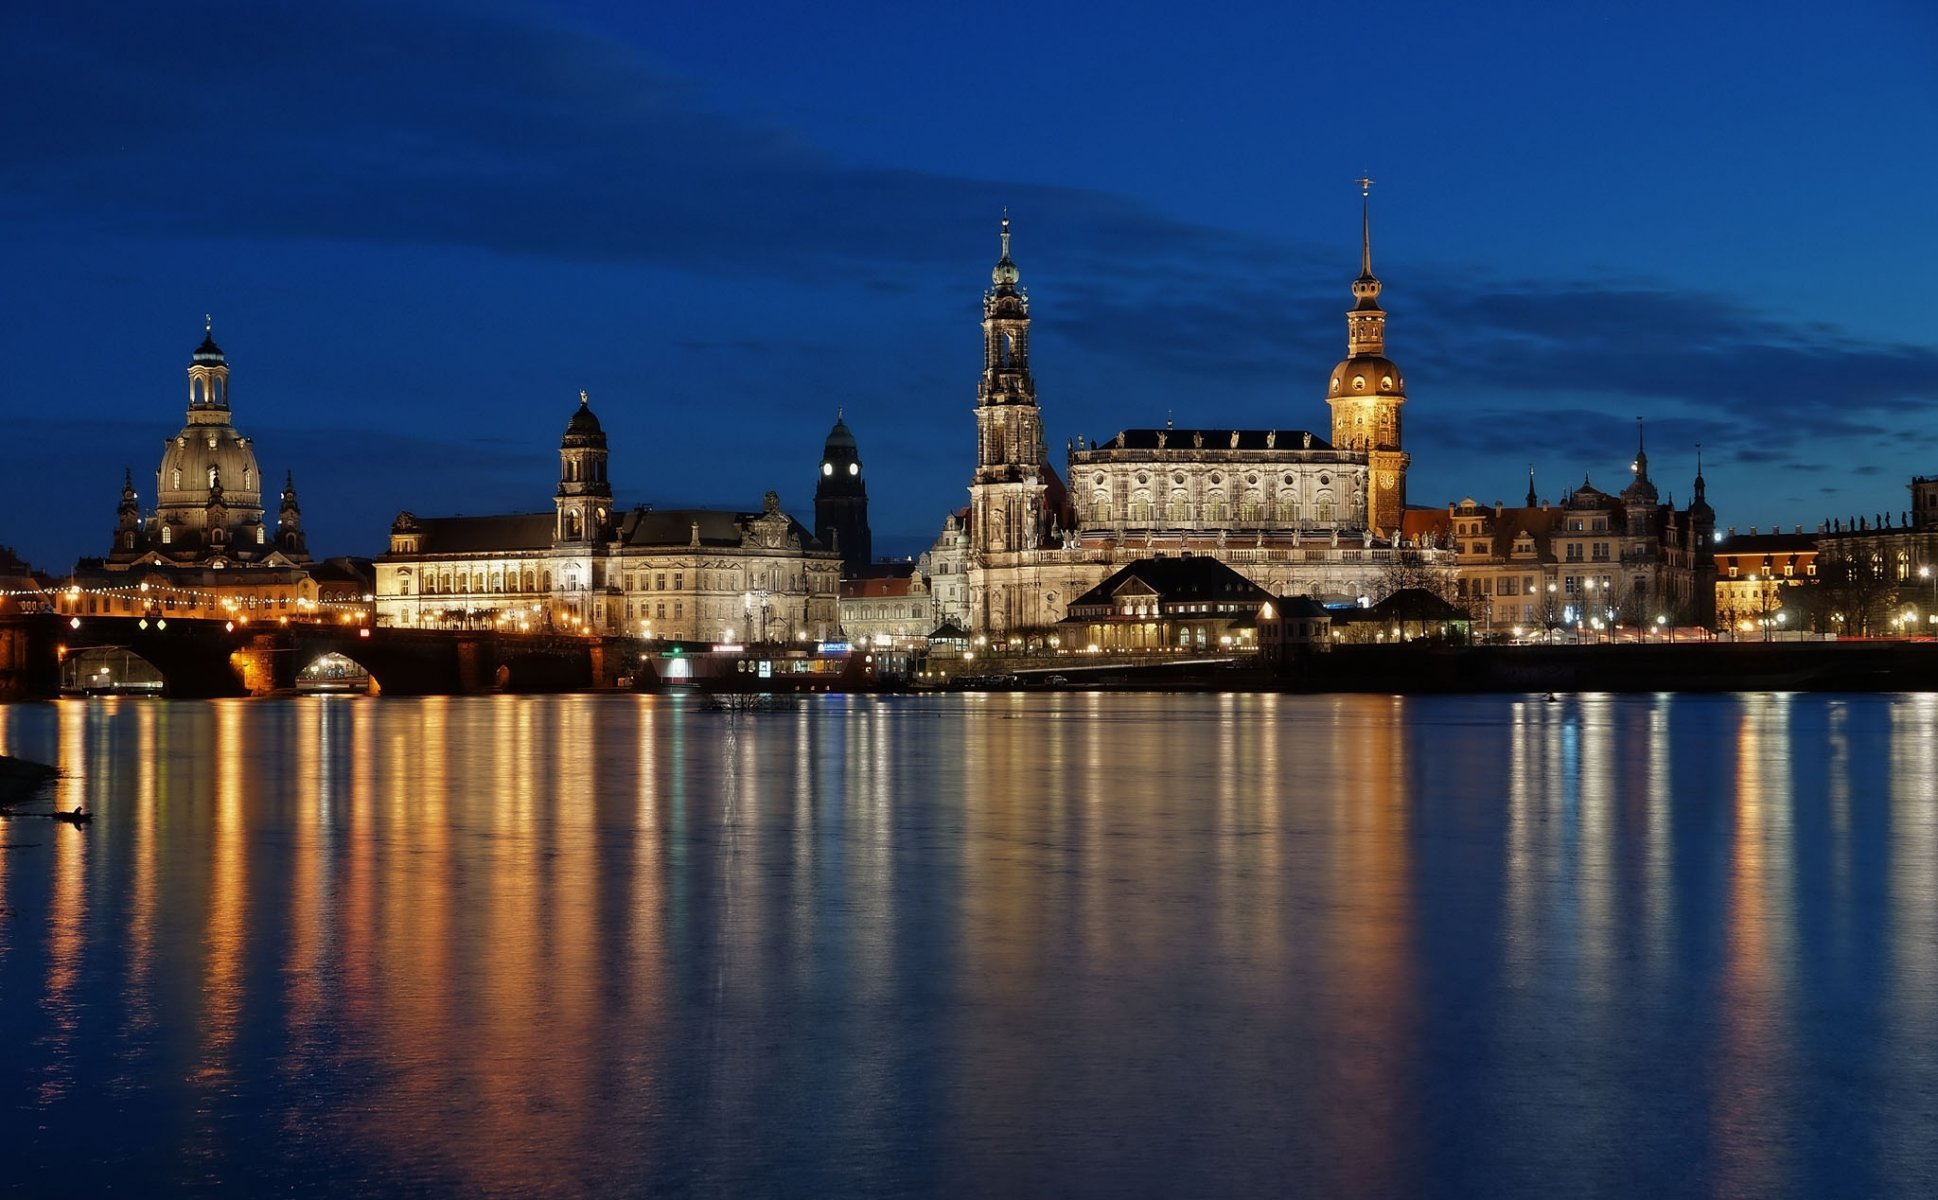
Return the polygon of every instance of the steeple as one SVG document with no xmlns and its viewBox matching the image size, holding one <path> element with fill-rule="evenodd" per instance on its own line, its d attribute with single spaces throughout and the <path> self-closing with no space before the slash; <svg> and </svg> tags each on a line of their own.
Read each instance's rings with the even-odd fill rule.
<svg viewBox="0 0 1938 1200">
<path fill-rule="evenodd" d="M 276 543 L 285 556 L 299 562 L 307 561 L 306 538 L 301 526 L 300 504 L 293 482 L 293 472 L 286 471 L 285 484 L 282 492 L 277 524 Z"/>
<path fill-rule="evenodd" d="M 1535 473 L 1533 465 L 1529 463 L 1528 472 L 1528 490 L 1526 498 L 1526 506 L 1530 508 L 1536 507 L 1538 503 L 1535 480 Z"/>
<path fill-rule="evenodd" d="M 1384 315 L 1377 301 L 1383 286 L 1372 273 L 1370 243 L 1370 188 L 1373 182 L 1368 176 L 1355 181 L 1362 187 L 1362 270 L 1351 286 L 1357 301 L 1349 318 L 1349 356 L 1355 357 L 1384 355 L 1383 332 Z"/>
<path fill-rule="evenodd" d="M 555 543 L 599 542 L 606 538 L 611 512 L 611 488 L 607 476 L 608 441 L 596 416 L 590 411 L 588 393 L 581 389 L 579 406 L 570 419 L 560 446 L 560 481 L 555 496 L 556 517 Z"/>
<path fill-rule="evenodd" d="M 976 410 L 978 436 L 977 469 L 970 488 L 978 548 L 985 554 L 1036 549 L 1048 526 L 1045 508 L 1044 449 L 1041 422 L 1029 360 L 1030 317 L 1027 296 L 1019 286 L 1020 273 L 1011 256 L 1010 219 L 1005 211 L 1000 228 L 1000 251 L 983 304 L 984 359 Z"/>
<path fill-rule="evenodd" d="M 227 424 L 229 405 L 227 389 L 229 371 L 225 356 L 212 337 L 212 315 L 205 314 L 205 338 L 193 353 L 188 371 L 189 395 L 188 420 L 190 424 Z"/>
<path fill-rule="evenodd" d="M 1348 312 L 1348 357 L 1333 368 L 1326 398 L 1331 411 L 1332 442 L 1336 448 L 1366 455 L 1368 472 L 1365 528 L 1389 534 L 1400 527 L 1405 506 L 1405 473 L 1411 458 L 1402 450 L 1401 409 L 1406 399 L 1405 383 L 1398 366 L 1384 356 L 1384 313 L 1377 302 L 1383 285 L 1372 273 L 1370 242 L 1370 176 L 1356 180 L 1362 191 L 1362 236 L 1361 273 L 1351 284 L 1356 303 Z"/>
<path fill-rule="evenodd" d="M 1638 482 L 1644 482 L 1648 480 L 1644 433 L 1644 419 L 1638 415 L 1637 419 L 1638 450 L 1632 465 L 1632 470 Z"/>
</svg>

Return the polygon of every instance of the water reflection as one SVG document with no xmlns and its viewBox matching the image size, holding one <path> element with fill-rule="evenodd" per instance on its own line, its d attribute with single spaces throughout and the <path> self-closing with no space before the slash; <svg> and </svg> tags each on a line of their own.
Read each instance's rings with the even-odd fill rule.
<svg viewBox="0 0 1938 1200">
<path fill-rule="evenodd" d="M 40 1129 L 19 1157 L 26 1190 L 426 1190 L 474 1193 L 1489 1194 L 1508 1192 L 1809 1195 L 1859 1180 L 1865 1194 L 1914 1194 L 1937 1167 L 1922 1099 L 1938 1091 L 1938 759 L 1929 697 L 1533 698 L 1009 695 L 923 700 L 830 697 L 777 713 L 712 714 L 677 698 L 593 697 L 177 703 L 107 699 L 0 709 L 0 748 L 67 764 L 57 802 L 102 813 L 86 831 L 16 817 L 0 865 L 0 943 L 0 1077 Z M 46 1130 L 98 1127 L 110 1110 L 129 1133 L 76 1157 Z"/>
</svg>

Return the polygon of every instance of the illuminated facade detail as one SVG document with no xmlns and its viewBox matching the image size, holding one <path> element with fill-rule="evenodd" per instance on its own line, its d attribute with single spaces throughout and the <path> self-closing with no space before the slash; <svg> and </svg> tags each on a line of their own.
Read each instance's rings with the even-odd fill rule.
<svg viewBox="0 0 1938 1200">
<path fill-rule="evenodd" d="M 1361 278 L 1353 285 L 1360 302 L 1349 317 L 1349 357 L 1333 374 L 1345 394 L 1334 402 L 1331 441 L 1300 428 L 1173 427 L 1125 428 L 1106 441 L 1071 440 L 1062 477 L 1044 460 L 1042 422 L 1029 356 L 1030 312 L 1003 223 L 1001 251 L 984 304 L 984 361 L 977 406 L 977 462 L 967 510 L 954 514 L 927 556 L 939 615 L 981 635 L 1044 634 L 1067 615 L 1069 603 L 1119 568 L 1140 558 L 1190 554 L 1212 557 L 1275 595 L 1313 594 L 1336 599 L 1381 594 L 1403 524 L 1406 455 L 1400 448 L 1399 411 L 1405 388 L 1397 367 L 1383 357 L 1383 320 L 1370 267 L 1369 221 L 1363 213 Z"/>
<path fill-rule="evenodd" d="M 401 512 L 391 527 L 389 552 L 376 561 L 376 613 L 380 624 L 411 627 L 497 627 L 533 631 L 625 634 L 662 639 L 715 641 L 730 629 L 734 640 L 797 641 L 828 638 L 836 630 L 840 560 L 781 509 L 777 494 L 768 492 L 761 511 L 613 509 L 606 436 L 583 393 L 560 444 L 560 475 L 553 512 L 493 516 L 425 518 Z"/>
<path fill-rule="evenodd" d="M 815 494 L 815 534 L 822 544 L 840 551 L 845 576 L 855 576 L 872 561 L 872 539 L 869 525 L 866 486 L 854 436 L 838 410 L 837 419 L 824 444 Z"/>
</svg>

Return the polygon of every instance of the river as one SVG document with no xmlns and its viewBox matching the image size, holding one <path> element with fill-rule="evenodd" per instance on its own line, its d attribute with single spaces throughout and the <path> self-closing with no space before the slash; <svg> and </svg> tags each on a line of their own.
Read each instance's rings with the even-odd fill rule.
<svg viewBox="0 0 1938 1200">
<path fill-rule="evenodd" d="M 0 823 L 0 1185 L 10 1194 L 944 1196 L 1932 1196 L 1938 1180 L 1938 695 L 1470 697 L 1001 694 L 807 699 L 774 711 L 723 713 L 669 697 L 306 698 L 206 703 L 107 698 L 0 706 L 0 751 L 64 765 L 55 803 L 98 813 L 84 829 L 22 813 Z"/>
</svg>

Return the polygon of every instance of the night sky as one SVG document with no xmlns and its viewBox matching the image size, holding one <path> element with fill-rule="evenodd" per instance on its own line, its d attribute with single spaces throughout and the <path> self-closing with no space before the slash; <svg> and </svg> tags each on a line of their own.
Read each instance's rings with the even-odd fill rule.
<svg viewBox="0 0 1938 1200">
<path fill-rule="evenodd" d="M 1584 478 L 1619 489 L 1644 416 L 1653 478 L 1685 504 L 1699 441 L 1720 524 L 1761 528 L 1906 507 L 1906 478 L 1938 471 L 1938 14 L 1927 0 L 1661 5 L 1228 4 L 786 5 L 453 2 L 92 4 L 61 1 L 13 10 L 0 49 L 6 411 L 0 538 L 44 569 L 107 552 L 124 465 L 149 505 L 161 443 L 182 424 L 187 362 L 209 311 L 231 366 L 233 415 L 272 480 L 294 469 L 316 554 L 380 554 L 392 516 L 549 509 L 558 439 L 583 387 L 609 433 L 620 502 L 755 508 L 767 488 L 808 517 L 820 444 L 842 407 L 867 465 L 876 552 L 918 552 L 967 493 L 980 354 L 979 307 L 1006 205 L 1035 320 L 1032 351 L 1054 462 L 1070 437 L 1161 424 L 1328 429 L 1323 384 L 1344 349 L 1363 172 L 1373 176 L 1374 268 L 1385 284 L 1389 353 L 1408 373 L 1409 501 L 1519 500 L 1530 461 L 1547 497 Z"/>
</svg>

